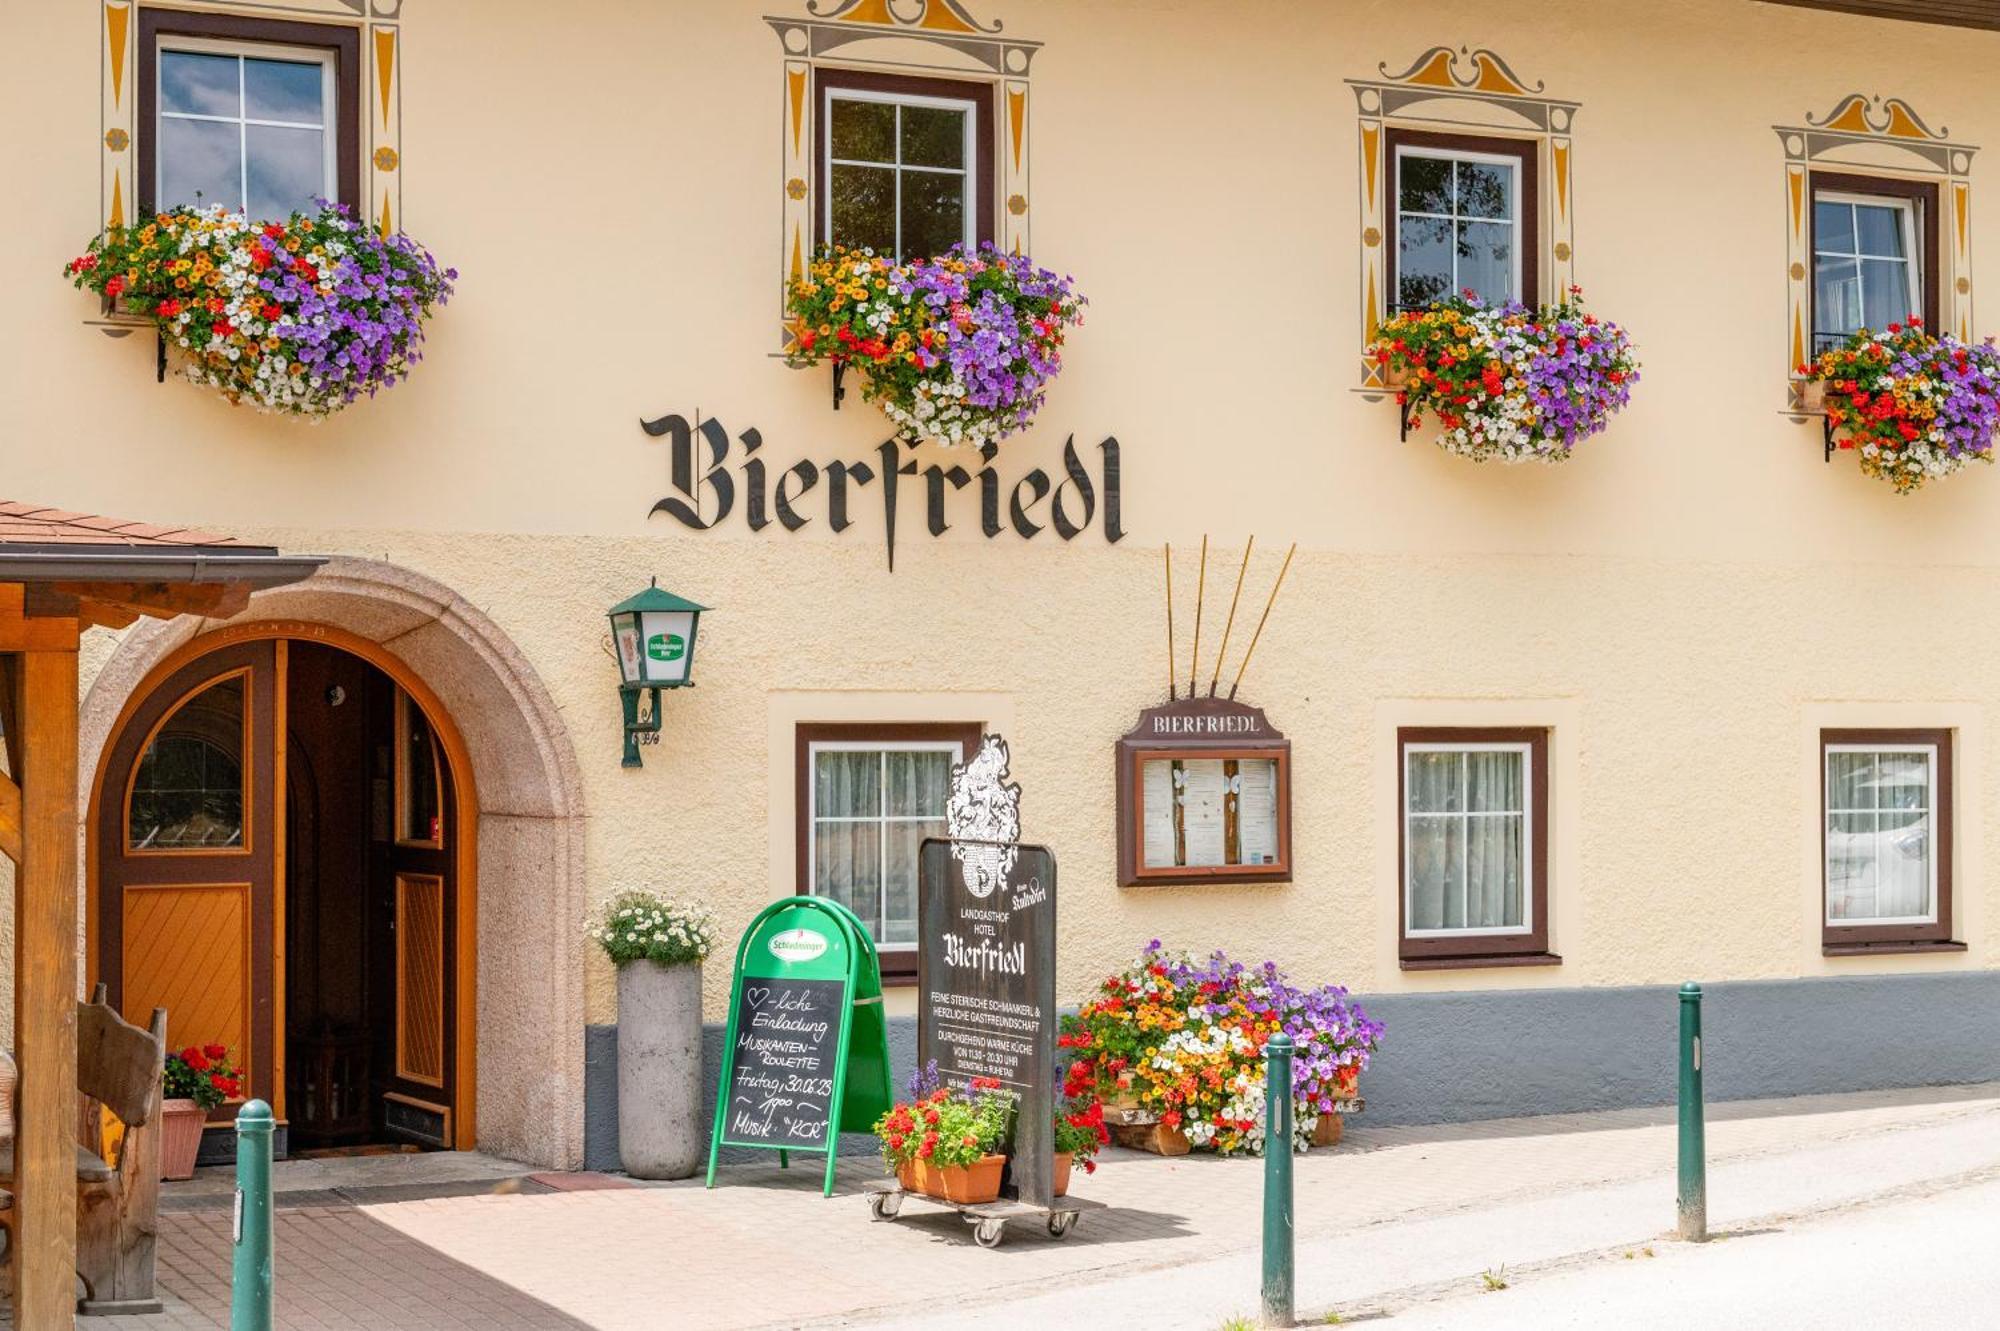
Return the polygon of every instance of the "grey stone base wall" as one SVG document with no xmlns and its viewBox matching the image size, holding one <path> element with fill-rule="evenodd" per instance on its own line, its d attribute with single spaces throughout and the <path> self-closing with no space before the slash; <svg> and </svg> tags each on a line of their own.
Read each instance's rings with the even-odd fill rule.
<svg viewBox="0 0 2000 1331">
<path fill-rule="evenodd" d="M 1363 1007 L 1386 1026 L 1384 1041 L 1362 1082 L 1369 1122 L 1387 1125 L 1461 1121 L 1666 1104 L 1675 1098 L 1678 1007 L 1675 985 L 1362 996 Z M 2000 1080 L 2000 971 L 1941 975 L 1911 975 L 1730 983 L 1704 986 L 1704 1071 L 1707 1096 L 1717 1101 Z M 616 1028 L 607 1024 L 586 1029 L 586 1165 L 591 1169 L 617 1170 Z M 891 1053 L 899 1090 L 915 1065 L 915 1018 L 890 1019 Z M 710 1121 L 724 1029 L 706 1027 L 704 1045 L 705 1123 Z M 873 1138 L 849 1134 L 841 1142 L 842 1155 L 872 1153 Z M 761 1152 L 726 1152 L 725 1159 L 760 1157 Z"/>
</svg>

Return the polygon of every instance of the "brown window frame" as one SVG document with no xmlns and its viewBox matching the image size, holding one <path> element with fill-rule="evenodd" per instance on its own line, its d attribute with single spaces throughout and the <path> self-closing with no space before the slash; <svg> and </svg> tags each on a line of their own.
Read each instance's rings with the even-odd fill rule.
<svg viewBox="0 0 2000 1331">
<path fill-rule="evenodd" d="M 979 751 L 983 728 L 979 723 L 842 722 L 838 723 L 799 723 L 795 728 L 795 771 L 794 822 L 796 894 L 814 896 L 811 847 L 811 752 L 814 743 L 878 743 L 889 749 L 900 743 L 958 742 L 963 763 Z M 914 986 L 917 981 L 919 950 L 915 947 L 878 950 L 885 985 Z"/>
<path fill-rule="evenodd" d="M 360 32 L 355 27 L 144 7 L 139 13 L 136 185 L 137 204 L 141 216 L 157 211 L 158 47 L 161 36 L 183 36 L 244 43 L 314 48 L 331 51 L 335 62 L 336 201 L 355 209 L 361 205 L 360 168 Z"/>
<path fill-rule="evenodd" d="M 1402 727 L 1397 730 L 1396 779 L 1398 944 L 1401 968 L 1409 970 L 1556 964 L 1562 959 L 1549 951 L 1549 808 L 1548 727 Z M 1530 831 L 1529 870 L 1530 931 L 1518 934 L 1466 933 L 1460 938 L 1412 938 L 1408 936 L 1408 818 L 1407 763 L 1410 744 L 1486 744 L 1490 743 L 1525 744 L 1529 747 L 1528 824 Z"/>
<path fill-rule="evenodd" d="M 1401 309 L 1399 281 L 1400 237 L 1400 179 L 1397 162 L 1399 148 L 1409 146 L 1448 152 L 1482 153 L 1514 157 L 1520 161 L 1520 225 L 1517 237 L 1521 250 L 1521 289 L 1516 295 L 1517 301 L 1532 308 L 1540 302 L 1541 218 L 1539 208 L 1541 164 L 1540 141 L 1493 135 L 1442 133 L 1391 126 L 1384 134 L 1385 219 L 1387 235 L 1384 247 L 1385 290 L 1390 313 Z"/>
<path fill-rule="evenodd" d="M 1955 847 L 1953 828 L 1954 773 L 1953 732 L 1950 728 L 1891 729 L 1869 728 L 1821 729 L 1818 750 L 1819 776 L 1818 834 L 1821 892 L 1819 909 L 1823 952 L 1827 955 L 1860 955 L 1915 951 L 1964 951 L 1965 943 L 1953 941 L 1952 884 Z M 1937 873 L 1936 921 L 1932 924 L 1834 925 L 1828 919 L 1826 838 L 1828 834 L 1827 752 L 1829 745 L 1934 746 L 1937 751 L 1937 782 L 1932 797 Z"/>
<path fill-rule="evenodd" d="M 1941 191 L 1937 182 L 1903 178 L 1815 170 L 1809 173 L 1808 190 L 1809 207 L 1807 239 L 1810 353 L 1816 357 L 1822 350 L 1817 308 L 1818 283 L 1817 206 L 1821 192 L 1870 196 L 1911 202 L 1917 213 L 1916 232 L 1922 252 L 1917 272 L 1921 283 L 1921 315 L 1932 332 L 1940 331 L 1942 306 L 1940 287 Z M 1908 315 L 1907 311 L 1893 321 L 1900 323 Z"/>
<path fill-rule="evenodd" d="M 976 178 L 977 196 L 974 209 L 975 241 L 979 244 L 996 243 L 999 182 L 997 167 L 995 85 L 984 81 L 898 75 L 820 66 L 814 70 L 814 205 L 810 210 L 813 236 L 819 245 L 830 242 L 828 159 L 829 116 L 824 113 L 826 90 L 839 89 L 969 101 L 974 104 L 974 137 L 976 160 L 967 176 Z"/>
</svg>

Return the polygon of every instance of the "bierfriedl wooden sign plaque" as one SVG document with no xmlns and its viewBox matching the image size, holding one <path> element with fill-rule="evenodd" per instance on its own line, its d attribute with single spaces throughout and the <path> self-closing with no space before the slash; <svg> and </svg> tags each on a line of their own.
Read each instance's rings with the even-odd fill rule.
<svg viewBox="0 0 2000 1331">
<path fill-rule="evenodd" d="M 742 938 L 735 960 L 707 1178 L 711 1188 L 722 1146 L 777 1150 L 782 1168 L 792 1152 L 826 1154 L 824 1192 L 831 1194 L 840 1131 L 867 1132 L 891 1103 L 890 1074 L 878 959 L 866 926 L 843 905 L 823 898 L 796 897 L 765 907 Z"/>
<path fill-rule="evenodd" d="M 1117 742 L 1117 786 L 1119 882 L 1125 885 L 1291 881 L 1290 741 L 1272 727 L 1261 709 L 1212 695 L 1182 699 L 1143 711 L 1136 727 Z"/>
<path fill-rule="evenodd" d="M 1019 842 L 1019 785 L 1006 782 L 1008 755 L 1003 739 L 987 734 L 974 758 L 954 769 L 947 819 L 951 837 L 924 841 L 920 861 L 919 930 L 919 1064 L 934 1062 L 943 1082 L 962 1088 L 974 1077 L 995 1077 L 1018 1101 L 1004 1195 L 1033 1206 L 1050 1208 L 1053 1197 L 1056 867 L 1050 850 Z"/>
</svg>

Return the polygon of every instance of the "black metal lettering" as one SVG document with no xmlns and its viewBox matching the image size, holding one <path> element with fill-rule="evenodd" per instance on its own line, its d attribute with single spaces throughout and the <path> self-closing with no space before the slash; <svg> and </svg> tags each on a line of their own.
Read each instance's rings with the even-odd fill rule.
<svg viewBox="0 0 2000 1331">
<path fill-rule="evenodd" d="M 830 527 L 837 533 L 842 532 L 852 525 L 847 512 L 847 485 L 850 478 L 857 487 L 871 483 L 876 473 L 865 463 L 831 462 L 824 468 L 830 488 L 828 514 Z"/>
<path fill-rule="evenodd" d="M 746 525 L 753 531 L 760 531 L 770 522 L 766 512 L 766 466 L 762 460 L 750 456 L 762 446 L 761 433 L 753 427 L 745 430 L 738 436 L 747 459 L 742 468 L 746 480 L 745 495 Z"/>
<path fill-rule="evenodd" d="M 1038 468 L 1030 471 L 1016 483 L 1010 495 L 1010 513 L 1014 527 L 1024 539 L 1030 539 L 1043 529 L 1041 524 L 1031 522 L 1026 512 L 1050 493 L 1052 486 L 1046 473 Z M 1035 492 L 1024 507 L 1020 496 L 1024 486 Z"/>
<path fill-rule="evenodd" d="M 878 449 L 881 459 L 888 569 L 893 573 L 896 532 L 896 508 L 899 477 L 905 475 L 915 475 L 917 470 L 915 461 L 903 461 L 898 446 L 908 446 L 914 450 L 915 444 L 899 445 L 899 440 L 891 439 L 881 444 Z"/>
<path fill-rule="evenodd" d="M 927 524 L 932 537 L 941 536 L 950 528 L 944 517 L 944 484 L 948 479 L 955 489 L 961 489 L 971 481 L 971 476 L 964 468 L 955 465 L 947 469 L 933 464 L 923 469 L 927 492 Z"/>
<path fill-rule="evenodd" d="M 802 497 L 816 485 L 819 479 L 819 468 L 809 460 L 800 460 L 779 477 L 773 498 L 779 522 L 789 531 L 795 532 L 812 520 L 795 512 L 792 506 L 793 499 Z M 795 478 L 801 482 L 795 495 L 791 490 L 789 484 Z"/>
<path fill-rule="evenodd" d="M 673 496 L 662 497 L 650 510 L 653 514 L 664 511 L 693 529 L 705 530 L 726 520 L 734 504 L 734 482 L 724 467 L 730 447 L 726 430 L 713 418 L 702 421 L 698 428 L 710 447 L 711 460 L 699 483 L 694 478 L 694 448 L 689 423 L 676 413 L 651 421 L 641 420 L 642 429 L 651 437 L 670 436 L 671 446 L 671 483 L 691 504 Z M 716 498 L 716 513 L 705 521 L 700 514 L 699 484 L 707 484 Z"/>
<path fill-rule="evenodd" d="M 1061 539 L 1067 542 L 1089 526 L 1095 512 L 1095 492 L 1089 476 L 1076 451 L 1073 434 L 1064 442 L 1063 461 L 1067 479 L 1058 484 L 1051 503 L 1053 523 Z M 1064 488 L 1074 485 L 1083 507 L 1082 522 L 1071 522 L 1064 507 Z"/>
</svg>

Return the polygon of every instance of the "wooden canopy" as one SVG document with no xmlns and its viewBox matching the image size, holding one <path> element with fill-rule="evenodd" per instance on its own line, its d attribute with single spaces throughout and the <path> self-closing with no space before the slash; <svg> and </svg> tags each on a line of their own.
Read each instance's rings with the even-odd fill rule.
<svg viewBox="0 0 2000 1331">
<path fill-rule="evenodd" d="M 0 774 L 0 851 L 15 864 L 14 1049 L 19 1071 L 13 1237 L 17 1245 L 14 1325 L 35 1328 L 73 1326 L 75 1303 L 75 1192 L 78 845 L 78 641 L 84 628 L 123 628 L 141 617 L 226 616 L 242 610 L 252 591 L 302 580 L 323 562 L 193 529 L 138 523 L 0 500 L 0 735 L 4 735 L 5 774 Z"/>
</svg>

